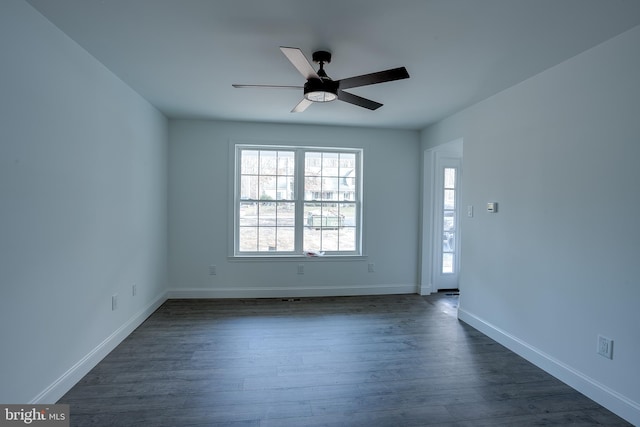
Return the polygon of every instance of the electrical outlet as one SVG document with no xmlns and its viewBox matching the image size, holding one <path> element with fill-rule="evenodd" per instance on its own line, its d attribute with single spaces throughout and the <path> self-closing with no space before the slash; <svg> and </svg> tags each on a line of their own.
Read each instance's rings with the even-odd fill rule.
<svg viewBox="0 0 640 427">
<path fill-rule="evenodd" d="M 116 294 L 112 295 L 112 311 L 115 311 L 117 309 L 118 303 L 118 296 L 119 295 Z"/>
<path fill-rule="evenodd" d="M 609 359 L 613 359 L 613 340 L 603 336 L 598 335 L 597 344 L 597 353 L 600 355 Z"/>
<path fill-rule="evenodd" d="M 304 274 L 304 264 L 298 264 L 297 267 L 297 274 L 301 275 Z"/>
<path fill-rule="evenodd" d="M 217 273 L 217 269 L 216 265 L 210 265 L 209 268 L 209 275 L 216 275 Z"/>
<path fill-rule="evenodd" d="M 375 264 L 373 263 L 369 263 L 368 266 L 368 272 L 371 273 L 375 271 Z"/>
<path fill-rule="evenodd" d="M 137 294 L 137 286 L 138 285 L 134 284 L 132 286 L 132 296 L 136 296 Z"/>
</svg>

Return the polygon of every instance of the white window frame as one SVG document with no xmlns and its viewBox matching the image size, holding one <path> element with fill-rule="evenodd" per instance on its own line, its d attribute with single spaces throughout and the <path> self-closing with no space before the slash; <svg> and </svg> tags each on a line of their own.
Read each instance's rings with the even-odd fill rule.
<svg viewBox="0 0 640 427">
<path fill-rule="evenodd" d="M 363 228 L 363 205 L 362 201 L 363 195 L 362 187 L 363 183 L 363 149 L 327 146 L 306 146 L 258 143 L 232 143 L 230 152 L 234 161 L 229 163 L 234 165 L 231 172 L 233 176 L 232 201 L 231 211 L 233 220 L 230 235 L 230 256 L 234 258 L 278 258 L 307 257 L 303 249 L 303 237 L 305 225 L 304 210 L 304 204 L 310 200 L 304 200 L 305 188 L 305 166 L 304 157 L 306 152 L 339 153 L 355 154 L 356 158 L 356 171 L 354 200 L 345 200 L 344 203 L 355 203 L 355 250 L 324 251 L 323 255 L 315 259 L 329 258 L 333 259 L 341 257 L 359 257 L 363 256 L 362 232 Z M 290 251 L 240 251 L 240 206 L 242 201 L 241 196 L 241 154 L 242 150 L 282 151 L 289 151 L 294 153 L 295 163 L 295 184 L 294 199 L 289 201 L 295 203 L 295 224 L 294 228 L 295 240 L 294 249 Z M 281 202 L 290 200 L 275 200 Z"/>
</svg>

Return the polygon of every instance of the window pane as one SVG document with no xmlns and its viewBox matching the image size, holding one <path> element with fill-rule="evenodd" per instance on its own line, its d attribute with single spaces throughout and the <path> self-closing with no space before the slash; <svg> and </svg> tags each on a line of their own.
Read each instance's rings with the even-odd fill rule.
<svg viewBox="0 0 640 427">
<path fill-rule="evenodd" d="M 294 227 L 278 227 L 277 232 L 277 251 L 295 251 L 295 231 Z"/>
<path fill-rule="evenodd" d="M 277 151 L 260 151 L 260 167 L 259 171 L 260 175 L 276 175 L 277 169 Z"/>
<path fill-rule="evenodd" d="M 344 251 L 352 251 L 356 249 L 356 238 L 355 227 L 343 227 L 339 229 L 339 236 L 338 234 L 339 241 L 339 250 Z"/>
<path fill-rule="evenodd" d="M 305 226 L 315 228 L 320 228 L 321 224 L 322 208 L 322 203 L 304 203 L 304 222 Z"/>
<path fill-rule="evenodd" d="M 255 227 L 240 227 L 239 241 L 239 247 L 240 251 L 257 251 L 257 241 L 258 237 L 257 232 L 258 229 Z"/>
<path fill-rule="evenodd" d="M 345 176 L 349 174 L 353 171 L 355 171 L 356 165 L 356 155 L 353 153 L 340 153 L 340 171 L 339 176 Z"/>
<path fill-rule="evenodd" d="M 342 176 L 339 181 L 339 188 L 340 196 L 339 200 L 355 200 L 355 193 L 356 189 L 355 184 L 355 178 L 347 175 L 348 176 Z"/>
<path fill-rule="evenodd" d="M 338 228 L 323 228 L 322 233 L 322 240 L 321 251 L 336 251 L 339 249 L 338 242 Z"/>
<path fill-rule="evenodd" d="M 339 209 L 339 213 L 342 217 L 344 226 L 352 227 L 356 227 L 356 203 L 349 203 L 347 204 L 341 204 Z"/>
<path fill-rule="evenodd" d="M 448 232 L 446 231 L 451 231 L 455 229 L 455 212 L 453 211 L 445 211 L 443 221 L 443 231 Z"/>
<path fill-rule="evenodd" d="M 444 168 L 444 187 L 449 189 L 453 189 L 455 188 L 456 176 L 456 169 L 454 168 Z"/>
<path fill-rule="evenodd" d="M 258 219 L 258 208 L 257 203 L 253 202 L 241 202 L 240 206 L 239 219 L 239 226 L 257 226 L 258 224 L 257 217 Z"/>
<path fill-rule="evenodd" d="M 241 170 L 243 174 L 258 174 L 258 167 L 259 151 L 253 150 L 243 150 L 241 153 Z"/>
<path fill-rule="evenodd" d="M 276 227 L 260 227 L 258 230 L 258 251 L 276 251 Z"/>
<path fill-rule="evenodd" d="M 303 233 L 303 251 L 320 251 L 322 246 L 321 243 L 321 232 L 320 228 L 305 227 Z"/>
<path fill-rule="evenodd" d="M 322 166 L 322 153 L 314 152 L 306 152 L 305 155 L 305 175 L 320 175 Z"/>
<path fill-rule="evenodd" d="M 295 173 L 295 161 L 294 152 L 284 151 L 279 151 L 278 153 L 277 166 L 278 164 L 277 171 L 277 175 L 286 175 L 293 176 Z"/>
<path fill-rule="evenodd" d="M 356 200 L 356 158 L 355 154 L 341 154 L 340 159 L 340 170 L 339 175 L 340 177 L 339 200 Z"/>
<path fill-rule="evenodd" d="M 294 176 L 277 176 L 277 181 L 276 200 L 294 200 L 295 190 Z"/>
<path fill-rule="evenodd" d="M 444 192 L 444 209 L 455 209 L 455 190 L 445 189 Z"/>
<path fill-rule="evenodd" d="M 305 191 L 304 200 L 320 200 L 322 197 L 322 189 L 321 180 L 319 177 L 307 176 L 305 179 Z"/>
<path fill-rule="evenodd" d="M 339 165 L 339 153 L 322 153 L 322 175 L 326 177 L 336 177 L 340 175 L 338 175 Z"/>
<path fill-rule="evenodd" d="M 329 178 L 323 177 L 322 182 L 322 200 L 338 200 L 339 178 L 335 177 L 333 178 Z"/>
<path fill-rule="evenodd" d="M 275 226 L 276 220 L 276 208 L 275 203 L 267 202 L 259 202 L 258 205 L 258 222 L 260 226 Z"/>
<path fill-rule="evenodd" d="M 293 227 L 295 224 L 295 203 L 278 203 L 276 209 L 276 220 L 277 226 L 282 227 L 282 226 Z"/>
<path fill-rule="evenodd" d="M 240 193 L 241 199 L 250 199 L 257 200 L 259 195 L 258 188 L 258 176 L 252 175 L 242 175 L 241 178 L 241 186 Z"/>
<path fill-rule="evenodd" d="M 443 253 L 442 273 L 453 273 L 453 268 L 454 254 L 452 253 Z"/>
<path fill-rule="evenodd" d="M 443 236 L 443 252 L 455 252 L 455 232 L 445 232 Z"/>
<path fill-rule="evenodd" d="M 275 200 L 277 195 L 276 186 L 276 176 L 259 176 L 259 200 Z"/>
</svg>

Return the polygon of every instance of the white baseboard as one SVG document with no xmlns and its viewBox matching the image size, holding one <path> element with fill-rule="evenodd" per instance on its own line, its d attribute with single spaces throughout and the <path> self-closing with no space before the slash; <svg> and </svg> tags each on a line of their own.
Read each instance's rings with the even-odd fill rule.
<svg viewBox="0 0 640 427">
<path fill-rule="evenodd" d="M 634 425 L 640 426 L 640 404 L 613 390 L 581 372 L 543 352 L 516 337 L 459 307 L 458 312 L 458 318 L 537 366 L 626 420 Z"/>
<path fill-rule="evenodd" d="M 150 304 L 146 307 L 138 312 L 91 351 L 81 359 L 50 385 L 29 402 L 29 404 L 46 404 L 55 403 L 119 344 L 139 326 L 159 307 L 167 300 L 166 293 L 163 293 Z"/>
<path fill-rule="evenodd" d="M 178 288 L 170 289 L 167 294 L 169 299 L 186 298 L 271 298 L 304 297 L 343 296 L 372 295 L 403 294 L 413 294 L 418 293 L 418 286 L 414 284 L 387 284 L 389 285 L 344 286 L 290 287 L 221 287 L 208 289 L 196 288 L 186 288 L 182 289 Z"/>
<path fill-rule="evenodd" d="M 422 284 L 420 287 L 420 291 L 419 294 L 423 296 L 432 294 L 433 292 L 434 294 L 433 285 L 430 283 L 426 284 Z"/>
</svg>

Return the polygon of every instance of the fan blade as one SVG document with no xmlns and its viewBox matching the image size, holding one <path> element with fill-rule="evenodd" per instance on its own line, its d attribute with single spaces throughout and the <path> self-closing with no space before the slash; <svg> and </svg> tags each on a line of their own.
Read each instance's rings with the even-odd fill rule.
<svg viewBox="0 0 640 427">
<path fill-rule="evenodd" d="M 313 102 L 305 98 L 304 98 L 290 111 L 293 113 L 302 112 L 308 108 Z"/>
<path fill-rule="evenodd" d="M 366 108 L 370 110 L 375 110 L 382 106 L 383 104 L 361 97 L 341 90 L 339 90 L 337 94 L 339 100 L 362 107 Z"/>
<path fill-rule="evenodd" d="M 233 84 L 231 85 L 235 88 L 257 88 L 278 89 L 293 89 L 300 90 L 305 88 L 303 86 L 299 86 L 277 85 L 263 85 L 241 84 Z"/>
<path fill-rule="evenodd" d="M 374 73 L 342 79 L 338 81 L 340 89 L 346 89 L 391 81 L 408 78 L 410 77 L 405 67 L 398 67 L 400 68 L 391 69 Z"/>
<path fill-rule="evenodd" d="M 304 55 L 301 50 L 297 48 L 285 47 L 279 47 L 284 54 L 294 66 L 307 80 L 311 78 L 320 79 L 320 78 L 311 64 L 308 60 Z"/>
</svg>

